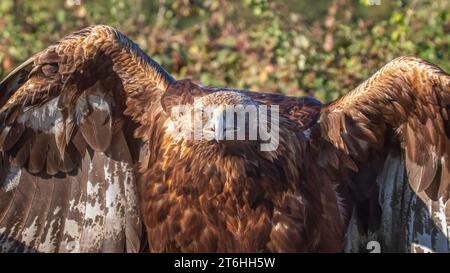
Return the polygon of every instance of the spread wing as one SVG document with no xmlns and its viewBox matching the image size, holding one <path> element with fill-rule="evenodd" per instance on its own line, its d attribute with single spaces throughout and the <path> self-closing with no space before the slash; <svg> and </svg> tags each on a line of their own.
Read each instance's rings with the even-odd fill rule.
<svg viewBox="0 0 450 273">
<path fill-rule="evenodd" d="M 142 132 L 147 128 L 143 118 L 151 109 L 150 105 L 159 101 L 161 94 L 174 79 L 147 56 L 133 43 L 115 29 L 105 26 L 94 26 L 69 35 L 25 62 L 0 83 L 0 252 L 20 252 L 24 251 L 51 252 L 137 252 L 141 249 L 142 225 L 139 213 L 135 166 L 139 159 L 139 150 L 144 141 Z"/>
<path fill-rule="evenodd" d="M 347 251 L 366 250 L 366 242 L 373 240 L 379 241 L 383 251 L 450 251 L 450 203 L 449 199 L 450 181 L 450 111 L 450 75 L 427 61 L 413 57 L 401 57 L 392 61 L 354 90 L 321 110 L 320 125 L 322 140 L 332 144 L 341 153 L 340 157 L 349 156 L 358 166 L 350 183 L 356 203 L 356 209 L 349 226 Z M 357 213 L 358 207 L 363 207 L 374 196 L 379 209 L 364 209 Z M 329 160 L 337 161 L 339 157 L 331 156 Z M 370 223 L 362 226 L 361 222 Z"/>
</svg>

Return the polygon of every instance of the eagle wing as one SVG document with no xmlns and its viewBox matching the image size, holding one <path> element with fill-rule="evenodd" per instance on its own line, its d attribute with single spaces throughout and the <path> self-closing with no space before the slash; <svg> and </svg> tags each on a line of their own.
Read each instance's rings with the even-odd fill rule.
<svg viewBox="0 0 450 273">
<path fill-rule="evenodd" d="M 150 104 L 158 105 L 161 94 L 174 79 L 121 33 L 109 26 L 94 26 L 69 35 L 31 58 L 15 70 L 0 83 L 0 252 L 138 252 L 141 248 L 143 229 L 140 217 L 135 164 L 139 161 L 139 151 L 145 140 L 142 133 L 148 126 L 143 120 Z"/>
<path fill-rule="evenodd" d="M 322 158 L 327 158 L 329 165 L 340 166 L 340 161 L 351 159 L 357 166 L 353 171 L 349 184 L 356 204 L 349 226 L 346 251 L 366 251 L 367 243 L 376 240 L 384 251 L 397 251 L 404 252 L 429 251 L 450 252 L 450 203 L 449 199 L 450 181 L 450 111 L 450 76 L 440 68 L 422 59 L 407 56 L 398 58 L 390 62 L 370 78 L 355 89 L 336 101 L 322 108 L 320 116 L 320 140 L 317 144 L 326 146 L 331 143 L 335 147 L 338 155 L 328 149 L 322 149 Z M 374 201 L 377 208 L 372 207 Z"/>
</svg>

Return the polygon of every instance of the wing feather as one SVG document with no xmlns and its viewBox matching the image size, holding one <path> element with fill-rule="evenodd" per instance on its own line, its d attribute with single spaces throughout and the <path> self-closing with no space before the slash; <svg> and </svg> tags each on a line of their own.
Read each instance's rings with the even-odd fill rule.
<svg viewBox="0 0 450 273">
<path fill-rule="evenodd" d="M 434 251 L 448 250 L 450 243 L 447 232 L 450 226 L 450 216 L 445 210 L 445 204 L 449 201 L 450 139 L 449 129 L 450 123 L 447 111 L 450 106 L 450 75 L 438 67 L 422 59 L 408 56 L 393 60 L 354 90 L 322 109 L 320 119 L 321 139 L 334 145 L 339 152 L 352 158 L 358 165 L 369 164 L 377 170 L 377 178 L 369 181 L 361 181 L 360 174 L 349 183 L 354 184 L 379 186 L 380 196 L 378 203 L 382 209 L 381 215 L 369 215 L 381 220 L 377 236 L 385 243 L 384 251 L 422 251 L 428 249 Z M 377 167 L 374 160 L 374 156 L 385 158 L 381 166 Z M 436 215 L 442 210 L 441 220 L 438 225 Z M 399 219 L 395 224 L 389 217 Z M 399 156 L 391 156 L 399 149 Z M 335 161 L 331 158 L 328 164 L 333 165 Z M 393 225 L 388 228 L 385 224 L 389 222 Z M 368 190 L 369 186 L 364 186 L 362 190 Z M 435 240 L 438 236 L 441 240 Z"/>
<path fill-rule="evenodd" d="M 160 103 L 161 95 L 169 85 L 175 81 L 170 75 L 126 37 L 115 29 L 107 26 L 94 26 L 69 35 L 26 61 L 0 82 L 0 179 L 0 252 L 21 252 L 25 251 L 52 252 L 104 252 L 141 251 L 142 227 L 137 198 L 136 163 L 140 160 L 134 151 L 130 151 L 130 143 L 144 136 L 125 129 L 125 124 L 134 128 L 148 126 L 142 118 L 147 109 L 158 109 L 150 105 Z M 131 143 L 133 147 L 141 144 Z"/>
</svg>

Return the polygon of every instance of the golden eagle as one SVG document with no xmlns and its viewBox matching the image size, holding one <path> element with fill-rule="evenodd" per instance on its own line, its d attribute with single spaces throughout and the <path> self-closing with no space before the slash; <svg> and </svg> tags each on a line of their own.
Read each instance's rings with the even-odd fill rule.
<svg viewBox="0 0 450 273">
<path fill-rule="evenodd" d="M 190 80 L 176 80 L 122 33 L 109 26 L 93 26 L 67 36 L 23 63 L 0 83 L 0 252 L 7 252 L 214 252 L 319 252 L 364 251 L 376 241 L 382 251 L 450 251 L 450 158 L 450 76 L 437 66 L 416 57 L 400 57 L 390 62 L 357 88 L 331 104 L 323 104 L 311 97 L 290 97 L 278 94 L 201 86 Z M 278 107 L 276 113 L 269 111 L 266 120 L 270 128 L 278 128 L 278 142 L 273 150 L 261 150 L 262 138 L 231 140 L 216 137 L 248 128 L 251 123 L 237 124 L 224 121 L 225 108 L 233 105 Z M 192 109 L 197 106 L 212 107 L 211 119 L 199 131 L 213 138 L 193 139 L 182 133 L 173 133 L 192 126 L 187 115 L 174 114 L 180 104 Z M 247 115 L 243 107 L 235 113 Z"/>
</svg>

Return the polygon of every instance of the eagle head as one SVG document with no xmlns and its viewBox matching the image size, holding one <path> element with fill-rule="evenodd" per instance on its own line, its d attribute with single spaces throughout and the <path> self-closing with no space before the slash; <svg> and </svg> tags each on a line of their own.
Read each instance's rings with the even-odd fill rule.
<svg viewBox="0 0 450 273">
<path fill-rule="evenodd" d="M 259 104 L 243 92 L 231 91 L 222 91 L 218 92 L 214 92 L 194 98 L 191 104 L 182 105 L 172 108 L 172 112 L 167 127 L 167 132 L 171 133 L 173 138 L 178 141 L 193 141 L 201 144 L 218 145 L 230 148 L 254 146 L 268 140 L 267 134 L 267 130 L 275 131 L 271 122 L 273 122 L 275 117 L 267 106 Z"/>
</svg>

